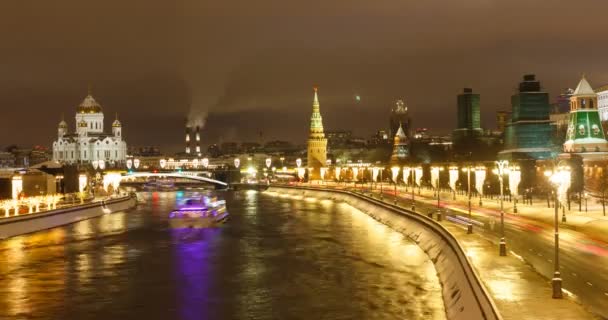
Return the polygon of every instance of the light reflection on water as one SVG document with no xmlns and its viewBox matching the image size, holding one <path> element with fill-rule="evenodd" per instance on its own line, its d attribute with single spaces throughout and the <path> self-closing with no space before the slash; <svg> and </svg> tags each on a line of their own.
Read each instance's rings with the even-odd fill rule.
<svg viewBox="0 0 608 320">
<path fill-rule="evenodd" d="M 413 243 L 351 206 L 324 199 L 296 199 L 282 195 L 271 196 L 249 191 L 241 193 L 221 193 L 227 202 L 231 218 L 222 228 L 202 229 L 170 229 L 166 219 L 177 198 L 188 194 L 157 192 L 141 194 L 148 201 L 133 211 L 109 214 L 63 227 L 0 241 L 0 318 L 75 319 L 336 319 L 445 319 L 440 287 L 433 266 L 426 255 Z"/>
</svg>

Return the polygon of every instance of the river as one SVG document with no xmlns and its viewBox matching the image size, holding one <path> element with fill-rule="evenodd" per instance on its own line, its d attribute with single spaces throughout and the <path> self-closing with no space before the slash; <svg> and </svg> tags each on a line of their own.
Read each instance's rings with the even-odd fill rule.
<svg viewBox="0 0 608 320">
<path fill-rule="evenodd" d="M 168 214 L 175 206 L 176 198 L 188 196 L 185 192 L 158 192 L 141 194 L 147 201 L 131 211 L 114 213 L 66 226 L 0 241 L 0 319 L 315 319 L 446 319 L 439 281 L 434 267 L 427 256 L 413 242 L 347 204 L 318 199 L 298 199 L 249 191 L 236 193 L 222 192 L 217 195 L 227 201 L 231 219 L 219 229 L 171 229 L 167 222 Z"/>
</svg>

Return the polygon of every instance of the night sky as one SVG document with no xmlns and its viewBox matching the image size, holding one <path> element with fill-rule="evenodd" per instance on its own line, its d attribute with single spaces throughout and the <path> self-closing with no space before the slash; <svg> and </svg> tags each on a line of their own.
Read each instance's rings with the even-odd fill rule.
<svg viewBox="0 0 608 320">
<path fill-rule="evenodd" d="M 304 144 L 311 110 L 312 86 L 318 84 L 325 129 L 350 129 L 362 137 L 388 125 L 388 113 L 395 99 L 403 97 L 411 112 L 415 127 L 427 127 L 439 133 L 449 133 L 455 124 L 456 95 L 466 86 L 481 94 L 483 127 L 495 128 L 495 110 L 509 108 L 510 97 L 524 73 L 535 73 L 545 89 L 555 96 L 562 88 L 575 86 L 583 72 L 595 88 L 608 83 L 608 17 L 608 0 L 541 1 L 533 0 L 486 1 L 478 0 L 360 0 L 288 1 L 284 0 L 164 1 L 19 0 L 0 3 L 0 147 L 14 143 L 25 146 L 40 144 L 50 146 L 63 112 L 72 130 L 75 109 L 85 96 L 90 84 L 94 97 L 103 105 L 108 129 L 116 111 L 123 123 L 125 137 L 129 145 L 160 145 L 164 151 L 176 151 L 182 147 L 184 121 L 189 114 L 192 121 L 200 121 L 209 113 L 202 137 L 205 144 L 231 140 L 254 140 L 262 130 L 264 140 L 283 139 Z"/>
</svg>

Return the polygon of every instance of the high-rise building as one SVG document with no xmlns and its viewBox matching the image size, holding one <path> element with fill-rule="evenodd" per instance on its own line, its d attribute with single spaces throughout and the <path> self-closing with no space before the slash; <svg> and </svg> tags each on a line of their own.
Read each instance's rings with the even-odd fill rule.
<svg viewBox="0 0 608 320">
<path fill-rule="evenodd" d="M 505 132 L 505 145 L 504 150 L 499 153 L 499 157 L 507 159 L 545 159 L 551 157 L 554 150 L 554 146 L 552 142 L 552 129 L 549 115 L 551 110 L 548 93 L 541 90 L 540 82 L 535 79 L 535 75 L 531 74 L 527 74 L 519 85 L 519 91 L 511 97 L 512 110 L 511 114 L 511 118 L 506 127 Z"/>
<path fill-rule="evenodd" d="M 408 139 L 400 125 L 394 137 L 393 150 L 391 156 L 391 161 L 390 159 L 391 164 L 401 164 L 408 158 L 409 152 Z"/>
<path fill-rule="evenodd" d="M 327 154 L 327 140 L 324 135 L 324 131 L 322 121 L 322 117 L 320 111 L 320 106 L 318 98 L 318 88 L 314 87 L 313 109 L 312 111 L 310 129 L 307 150 L 307 164 L 309 168 L 313 168 L 312 178 L 320 177 L 320 168 L 325 166 Z"/>
<path fill-rule="evenodd" d="M 604 152 L 608 152 L 608 142 L 605 138 L 598 110 L 597 95 L 584 76 L 583 76 L 574 92 L 570 98 L 570 120 L 568 125 L 564 147 L 564 152 L 571 153 Z"/>
<path fill-rule="evenodd" d="M 390 132 L 389 133 L 391 140 L 395 136 L 400 126 L 401 126 L 407 138 L 410 138 L 411 123 L 411 119 L 408 113 L 408 108 L 405 104 L 403 100 L 397 100 L 394 107 L 391 111 L 389 127 Z"/>
<path fill-rule="evenodd" d="M 496 115 L 497 129 L 500 133 L 504 133 L 507 124 L 510 118 L 510 111 L 500 110 L 502 111 L 497 111 Z"/>
<path fill-rule="evenodd" d="M 463 92 L 457 96 L 457 123 L 456 128 L 453 132 L 452 137 L 455 153 L 462 155 L 471 153 L 474 149 L 479 147 L 479 140 L 483 133 L 481 126 L 480 113 L 480 95 L 476 93 L 475 94 L 471 88 L 464 88 Z"/>
<path fill-rule="evenodd" d="M 112 132 L 108 133 L 104 132 L 104 116 L 101 105 L 89 93 L 78 107 L 75 118 L 76 122 L 75 132 L 69 133 L 67 124 L 63 119 L 58 126 L 58 139 L 53 142 L 53 160 L 63 163 L 75 163 L 84 164 L 88 163 L 97 164 L 101 161 L 108 167 L 121 164 L 125 162 L 127 148 L 126 143 L 122 138 L 121 132 L 122 128 L 121 124 L 117 116 L 112 125 Z"/>
<path fill-rule="evenodd" d="M 476 93 L 475 94 L 471 88 L 464 88 L 463 92 L 457 96 L 457 104 L 458 108 L 457 113 L 457 130 L 461 131 L 463 135 L 470 136 L 479 135 L 481 132 L 480 107 L 480 95 Z"/>
</svg>

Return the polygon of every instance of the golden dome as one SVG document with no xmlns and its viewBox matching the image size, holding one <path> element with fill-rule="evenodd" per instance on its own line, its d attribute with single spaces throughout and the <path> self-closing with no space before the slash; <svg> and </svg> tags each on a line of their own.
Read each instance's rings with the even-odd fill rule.
<svg viewBox="0 0 608 320">
<path fill-rule="evenodd" d="M 88 127 L 88 125 L 86 121 L 85 120 L 81 120 L 78 124 L 78 127 L 86 127 L 84 128 Z"/>
<path fill-rule="evenodd" d="M 79 113 L 99 113 L 103 112 L 101 107 L 93 97 L 89 93 L 82 102 L 77 109 L 78 114 Z"/>
<path fill-rule="evenodd" d="M 67 123 L 63 120 L 59 123 L 58 127 L 61 128 L 68 128 L 68 127 Z"/>
<path fill-rule="evenodd" d="M 117 119 L 112 123 L 112 127 L 121 127 L 121 124 L 119 120 Z"/>
</svg>

